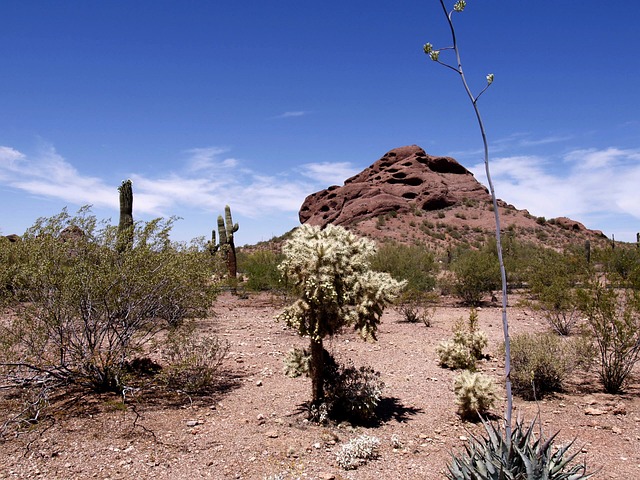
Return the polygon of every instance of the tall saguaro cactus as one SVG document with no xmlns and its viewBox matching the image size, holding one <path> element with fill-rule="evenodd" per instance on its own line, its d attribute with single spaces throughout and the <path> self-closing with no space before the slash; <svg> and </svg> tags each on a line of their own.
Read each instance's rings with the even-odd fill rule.
<svg viewBox="0 0 640 480">
<path fill-rule="evenodd" d="M 119 188 L 118 186 L 120 207 L 120 215 L 118 228 L 117 247 L 118 252 L 122 252 L 132 248 L 133 244 L 133 231 L 134 225 L 132 213 L 133 205 L 133 199 L 132 184 L 131 180 L 125 180 Z"/>
<path fill-rule="evenodd" d="M 217 219 L 219 242 L 219 247 L 227 263 L 228 272 L 229 278 L 236 278 L 237 274 L 237 267 L 236 254 L 234 240 L 234 233 L 239 230 L 239 225 L 233 223 L 231 212 L 229 205 L 225 205 L 225 215 L 224 219 L 221 214 Z M 212 232 L 212 242 L 215 246 L 215 232 Z"/>
</svg>

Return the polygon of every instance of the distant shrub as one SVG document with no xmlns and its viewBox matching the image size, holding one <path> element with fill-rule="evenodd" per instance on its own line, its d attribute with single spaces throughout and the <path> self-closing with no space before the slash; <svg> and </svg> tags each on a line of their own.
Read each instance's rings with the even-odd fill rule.
<svg viewBox="0 0 640 480">
<path fill-rule="evenodd" d="M 436 282 L 435 277 L 438 267 L 433 254 L 422 246 L 400 244 L 392 242 L 381 245 L 371 259 L 371 268 L 374 270 L 388 273 L 397 280 L 406 280 L 408 283 L 405 291 L 409 293 L 420 293 L 432 290 L 435 286 Z"/>
<path fill-rule="evenodd" d="M 538 253 L 530 262 L 530 271 L 528 275 L 528 281 L 531 292 L 535 298 L 534 307 L 541 311 L 549 325 L 559 334 L 565 336 L 572 334 L 578 321 L 578 305 L 575 290 L 575 286 L 584 278 L 585 266 L 580 264 L 585 261 L 581 255 L 569 252 L 562 254 L 550 250 Z"/>
<path fill-rule="evenodd" d="M 616 248 L 609 250 L 605 256 L 606 266 L 607 271 L 611 274 L 613 280 L 617 283 L 624 286 L 629 286 L 637 290 L 640 290 L 640 249 L 635 247 L 618 246 Z"/>
<path fill-rule="evenodd" d="M 511 341 L 511 378 L 514 393 L 527 400 L 539 399 L 551 392 L 562 391 L 565 382 L 569 374 L 573 372 L 581 365 L 585 365 L 588 361 L 583 355 L 588 355 L 586 349 L 580 347 L 580 339 L 564 339 L 554 334 L 547 333 L 539 334 L 527 334 L 515 335 Z"/>
<path fill-rule="evenodd" d="M 476 420 L 481 415 L 485 415 L 488 410 L 493 407 L 497 399 L 495 391 L 495 385 L 491 377 L 480 373 L 464 370 L 455 380 L 454 389 L 456 396 L 456 400 L 459 407 L 459 412 L 462 418 Z"/>
<path fill-rule="evenodd" d="M 435 308 L 430 308 L 422 297 L 417 297 L 406 297 L 400 306 L 399 309 L 404 321 L 410 323 L 423 323 L 427 328 L 431 326 L 433 317 L 435 312 Z"/>
<path fill-rule="evenodd" d="M 246 287 L 250 290 L 257 291 L 269 291 L 281 289 L 283 285 L 281 281 L 282 277 L 277 267 L 284 257 L 269 250 L 259 250 L 248 254 L 239 253 L 238 258 L 238 267 L 239 271 L 247 275 Z"/>
<path fill-rule="evenodd" d="M 484 296 L 491 293 L 499 288 L 500 284 L 500 275 L 499 264 L 495 253 L 483 251 L 467 250 L 458 255 L 451 264 L 451 268 L 455 275 L 454 288 L 456 295 L 462 299 L 466 304 L 475 305 L 480 304 Z"/>
</svg>

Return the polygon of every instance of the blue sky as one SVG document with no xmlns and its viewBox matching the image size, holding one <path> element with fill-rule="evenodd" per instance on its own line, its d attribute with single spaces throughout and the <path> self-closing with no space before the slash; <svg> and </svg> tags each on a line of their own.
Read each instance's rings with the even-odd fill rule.
<svg viewBox="0 0 640 480">
<path fill-rule="evenodd" d="M 315 2 L 289 1 L 124 1 L 94 2 L 2 0 L 0 12 L 0 233 L 21 233 L 38 218 L 91 203 L 97 216 L 118 221 L 118 185 L 128 177 L 133 180 L 135 220 L 175 215 L 182 217 L 173 230 L 176 241 L 208 235 L 228 203 L 239 225 L 237 244 L 254 243 L 283 233 L 298 224 L 297 212 L 305 196 L 356 174 L 393 148 L 416 143 L 433 155 L 452 155 L 484 181 L 480 137 L 473 113 L 456 74 L 430 61 L 421 50 L 426 41 L 443 48 L 451 43 L 438 0 L 400 2 L 351 0 Z M 484 87 L 486 73 L 494 73 L 495 81 L 479 102 L 489 135 L 494 183 L 499 197 L 540 217 L 568 216 L 618 239 L 632 241 L 640 227 L 640 54 L 640 3 L 562 0 L 513 1 L 469 0 L 465 12 L 455 16 L 465 72 L 476 91 Z"/>
</svg>

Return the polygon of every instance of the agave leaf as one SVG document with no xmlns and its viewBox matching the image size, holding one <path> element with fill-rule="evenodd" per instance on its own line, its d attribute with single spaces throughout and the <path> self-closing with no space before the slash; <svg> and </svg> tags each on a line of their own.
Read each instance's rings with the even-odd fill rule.
<svg viewBox="0 0 640 480">
<path fill-rule="evenodd" d="M 530 453 L 525 451 L 518 447 L 519 446 L 514 446 L 522 461 L 525 467 L 526 473 L 526 479 L 532 479 L 536 478 L 534 475 L 535 470 L 534 466 L 527 453 Z"/>
</svg>

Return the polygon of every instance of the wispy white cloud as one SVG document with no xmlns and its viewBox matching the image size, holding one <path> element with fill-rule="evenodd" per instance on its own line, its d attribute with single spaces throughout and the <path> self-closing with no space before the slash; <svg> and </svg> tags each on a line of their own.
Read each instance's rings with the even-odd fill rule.
<svg viewBox="0 0 640 480">
<path fill-rule="evenodd" d="M 302 165 L 299 170 L 302 175 L 326 186 L 333 185 L 342 185 L 346 179 L 358 173 L 358 169 L 348 162 L 320 162 L 316 163 L 310 163 Z"/>
<path fill-rule="evenodd" d="M 496 154 L 520 149 L 524 149 L 564 142 L 571 140 L 571 136 L 552 135 L 540 137 L 533 137 L 532 134 L 524 132 L 517 132 L 508 136 L 491 141 L 489 147 L 491 157 Z M 465 158 L 481 156 L 484 153 L 482 148 L 477 149 L 453 151 L 448 154 L 456 158 Z"/>
<path fill-rule="evenodd" d="M 300 117 L 308 115 L 309 113 L 308 111 L 304 111 L 300 110 L 301 111 L 287 111 L 281 114 L 274 117 L 275 118 L 279 119 L 283 118 L 287 118 Z"/>
<path fill-rule="evenodd" d="M 42 149 L 33 157 L 28 157 L 24 154 L 9 147 L 0 147 L 0 180 L 7 185 L 27 192 L 31 194 L 58 198 L 79 205 L 90 203 L 103 206 L 112 206 L 117 205 L 118 200 L 113 198 L 113 188 L 109 188 L 99 179 L 95 177 L 82 175 L 59 155 L 53 147 L 47 146 Z"/>
<path fill-rule="evenodd" d="M 317 189 L 326 187 L 316 178 L 312 180 L 299 175 L 294 177 L 290 173 L 268 174 L 245 168 L 239 160 L 225 156 L 227 149 L 214 147 L 188 149 L 184 168 L 178 171 L 164 173 L 154 177 L 133 172 L 128 176 L 133 180 L 135 194 L 134 208 L 138 213 L 159 216 L 167 216 L 183 210 L 218 211 L 226 204 L 232 204 L 236 212 L 249 217 L 280 212 L 296 213 L 305 197 Z M 34 156 L 28 156 L 10 147 L 0 147 L 0 183 L 34 195 L 62 200 L 73 205 L 91 204 L 100 207 L 117 208 L 118 200 L 114 187 L 106 180 L 81 173 L 50 146 Z"/>
<path fill-rule="evenodd" d="M 640 181 L 640 150 L 625 150 L 614 148 L 603 149 L 573 150 L 560 157 L 518 156 L 496 158 L 491 161 L 491 175 L 499 197 L 519 208 L 527 208 L 532 214 L 547 217 L 568 216 L 583 222 L 592 228 L 597 228 L 594 224 L 597 218 L 599 222 L 604 218 L 616 215 L 627 215 L 640 220 L 640 202 L 637 202 L 637 186 Z M 483 164 L 477 164 L 470 168 L 479 180 L 486 182 Z"/>
</svg>

